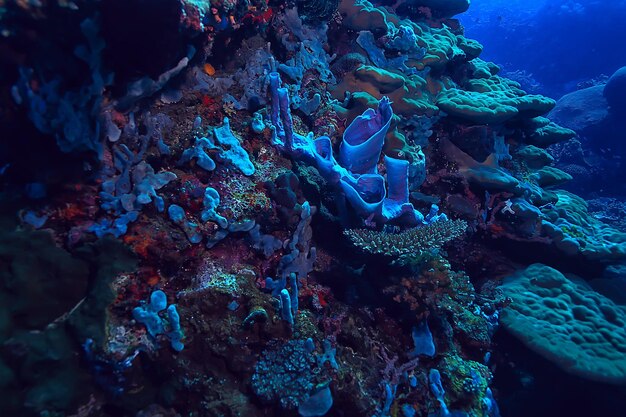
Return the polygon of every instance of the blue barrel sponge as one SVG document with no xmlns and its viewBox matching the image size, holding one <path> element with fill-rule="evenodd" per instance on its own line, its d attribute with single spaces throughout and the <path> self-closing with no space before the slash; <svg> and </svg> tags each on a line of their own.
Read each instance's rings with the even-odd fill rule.
<svg viewBox="0 0 626 417">
<path fill-rule="evenodd" d="M 372 109 L 368 109 L 354 120 L 346 129 L 343 135 L 343 140 L 340 146 L 340 165 L 352 173 L 357 174 L 371 174 L 376 173 L 376 167 L 381 154 L 386 134 L 390 126 L 393 114 L 391 103 L 387 97 L 383 97 L 380 101 L 377 110 Z"/>
<path fill-rule="evenodd" d="M 385 199 L 386 190 L 384 178 L 377 174 L 366 174 L 355 179 L 348 175 L 340 179 L 340 185 L 343 191 L 357 213 L 367 217 L 374 213 L 378 213 Z"/>
</svg>

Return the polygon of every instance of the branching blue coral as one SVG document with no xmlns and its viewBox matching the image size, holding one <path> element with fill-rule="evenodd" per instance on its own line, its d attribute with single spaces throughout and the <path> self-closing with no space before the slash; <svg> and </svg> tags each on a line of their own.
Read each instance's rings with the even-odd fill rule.
<svg viewBox="0 0 626 417">
<path fill-rule="evenodd" d="M 253 247 L 255 249 L 262 252 L 265 257 L 268 258 L 276 251 L 283 247 L 283 241 L 279 239 L 270 234 L 263 234 L 260 229 L 260 225 L 257 224 L 250 232 L 249 236 Z"/>
<path fill-rule="evenodd" d="M 325 339 L 322 344 L 323 348 L 323 352 L 317 355 L 318 366 L 324 366 L 327 362 L 331 368 L 335 369 L 339 369 L 339 366 L 336 360 L 336 348 L 333 347 L 329 339 Z"/>
<path fill-rule="evenodd" d="M 171 346 L 174 350 L 179 351 L 183 350 L 184 346 L 182 342 L 183 336 L 182 330 L 180 324 L 180 317 L 175 305 L 167 306 L 167 299 L 165 293 L 160 290 L 156 290 L 151 294 L 149 303 L 140 306 L 133 309 L 133 318 L 140 323 L 144 324 L 149 335 L 154 338 L 161 334 L 166 334 L 170 341 Z M 159 313 L 166 309 L 167 307 L 167 320 L 160 316 Z"/>
<path fill-rule="evenodd" d="M 131 211 L 120 216 L 114 220 L 110 220 L 105 218 L 90 226 L 88 230 L 96 234 L 99 238 L 110 234 L 117 238 L 125 234 L 128 228 L 128 224 L 137 220 L 138 216 L 138 212 L 134 211 Z"/>
<path fill-rule="evenodd" d="M 317 252 L 315 247 L 311 247 L 312 231 L 311 225 L 312 217 L 315 212 L 315 207 L 311 207 L 307 201 L 302 204 L 302 210 L 300 214 L 300 220 L 292 237 L 284 248 L 289 251 L 280 260 L 277 269 L 278 276 L 285 277 L 293 273 L 300 278 L 306 277 L 313 269 L 313 265 L 316 259 Z"/>
<path fill-rule="evenodd" d="M 203 222 L 212 221 L 217 223 L 223 229 L 227 228 L 228 224 L 228 220 L 224 217 L 218 214 L 216 210 L 220 203 L 220 197 L 218 191 L 211 187 L 207 187 L 205 190 L 205 193 L 203 201 L 204 209 L 201 214 L 201 218 Z"/>
<path fill-rule="evenodd" d="M 440 404 L 440 408 L 439 412 L 434 415 L 441 417 L 445 417 L 450 416 L 450 412 L 445 402 L 445 391 L 442 385 L 440 372 L 436 369 L 432 368 L 430 371 L 428 376 L 429 384 L 432 393 Z"/>
<path fill-rule="evenodd" d="M 387 58 L 384 50 L 377 45 L 374 35 L 369 31 L 361 31 L 357 38 L 357 42 L 366 52 L 371 60 L 377 67 L 387 69 L 394 69 L 410 75 L 417 73 L 416 69 L 405 65 L 409 59 L 419 60 L 425 56 L 425 49 L 417 46 L 417 37 L 412 27 L 402 25 L 397 29 L 389 23 L 388 34 L 389 41 L 384 44 L 384 48 L 389 50 L 400 51 L 401 54 L 392 58 Z"/>
<path fill-rule="evenodd" d="M 156 192 L 173 180 L 177 178 L 175 174 L 167 171 L 156 173 L 151 165 L 141 159 L 150 138 L 146 136 L 142 138 L 144 145 L 139 153 L 135 154 L 125 145 L 115 146 L 113 150 L 113 162 L 118 175 L 110 175 L 102 184 L 102 190 L 99 194 L 101 201 L 101 206 L 103 210 L 117 217 L 112 220 L 104 218 L 92 226 L 88 229 L 100 237 L 109 234 L 119 237 L 126 233 L 128 224 L 135 221 L 144 205 L 154 202 L 158 212 L 164 211 L 165 205 L 164 199 Z"/>
<path fill-rule="evenodd" d="M 316 71 L 321 81 L 325 83 L 333 84 L 337 83 L 334 76 L 328 65 L 335 58 L 328 55 L 324 49 L 323 44 L 326 40 L 326 31 L 320 28 L 315 29 L 303 24 L 295 7 L 285 11 L 279 19 L 289 30 L 295 36 L 296 41 L 292 40 L 289 33 L 285 33 L 281 38 L 281 42 L 286 49 L 294 54 L 286 63 L 279 64 L 278 69 L 299 85 L 301 82 L 305 71 L 312 70 Z"/>
<path fill-rule="evenodd" d="M 171 220 L 178 225 L 179 225 L 186 235 L 189 241 L 194 244 L 201 242 L 203 236 L 197 231 L 198 227 L 196 223 L 187 220 L 186 215 L 182 207 L 175 204 L 171 204 L 168 209 L 168 214 Z"/>
<path fill-rule="evenodd" d="M 221 147 L 218 156 L 240 170 L 245 175 L 249 176 L 254 174 L 255 170 L 254 166 L 250 160 L 248 154 L 241 145 L 239 140 L 233 134 L 230 127 L 229 119 L 226 116 L 223 120 L 223 125 L 214 129 L 215 138 Z"/>
<path fill-rule="evenodd" d="M 213 171 L 216 167 L 215 161 L 211 157 L 208 152 L 212 150 L 216 151 L 217 157 L 221 160 L 226 162 L 240 170 L 243 174 L 249 176 L 254 174 L 255 170 L 254 166 L 250 160 L 248 154 L 242 146 L 239 140 L 233 134 L 230 127 L 229 119 L 225 116 L 222 126 L 212 128 L 212 132 L 210 132 L 204 137 L 196 138 L 194 145 L 184 151 L 179 161 L 179 165 L 185 164 L 195 159 L 198 166 L 208 171 Z"/>
<path fill-rule="evenodd" d="M 210 249 L 231 233 L 245 232 L 249 232 L 257 225 L 253 219 L 245 219 L 238 221 L 231 221 L 217 213 L 217 208 L 220 203 L 220 197 L 218 191 L 211 187 L 207 187 L 205 190 L 203 203 L 204 207 L 199 216 L 202 222 L 215 222 L 219 228 L 213 234 L 208 236 L 206 246 Z M 203 238 L 202 229 L 199 225 L 199 220 L 189 219 L 183 208 L 175 204 L 171 204 L 168 209 L 168 214 L 171 220 L 179 226 L 184 232 L 191 243 L 196 244 L 201 242 Z"/>
<path fill-rule="evenodd" d="M 154 201 L 156 207 L 159 212 L 164 211 L 165 205 L 163 198 L 155 192 L 177 178 L 174 173 L 166 171 L 158 173 L 146 162 L 142 161 L 135 165 L 136 156 L 123 144 L 115 153 L 115 166 L 120 171 L 120 175 L 103 182 L 101 196 L 102 202 L 102 208 L 117 214 L 133 211 L 140 211 L 143 206 Z"/>
<path fill-rule="evenodd" d="M 106 43 L 98 37 L 99 27 L 93 19 L 86 19 L 81 24 L 81 30 L 87 41 L 87 45 L 80 45 L 74 50 L 75 55 L 89 66 L 90 76 L 90 83 L 82 86 L 78 91 L 62 91 L 62 85 L 65 80 L 59 79 L 48 80 L 38 79 L 39 89 L 35 90 L 31 86 L 34 78 L 34 70 L 25 68 L 20 69 L 20 78 L 18 82 L 12 89 L 13 97 L 18 104 L 25 104 L 28 108 L 28 115 L 35 126 L 41 132 L 54 135 L 58 146 L 64 152 L 94 151 L 101 154 L 100 126 L 98 120 L 101 108 L 103 89 L 112 82 L 112 74 L 104 74 L 101 63 L 101 55 Z"/>
<path fill-rule="evenodd" d="M 362 217 L 381 223 L 393 221 L 409 227 L 426 223 L 424 216 L 409 203 L 408 180 L 409 162 L 386 157 L 388 191 L 385 184 L 385 178 L 377 172 L 377 167 L 385 137 L 390 125 L 393 115 L 390 101 L 385 96 L 379 103 L 378 110 L 368 109 L 353 121 L 344 133 L 340 151 L 340 164 L 334 159 L 330 137 L 325 136 L 314 138 L 312 132 L 305 136 L 294 132 L 288 90 L 280 86 L 281 80 L 279 73 L 269 73 L 270 92 L 272 103 L 270 115 L 272 126 L 274 143 L 295 158 L 316 165 L 320 173 L 328 182 L 339 186 L 352 206 Z"/>
<path fill-rule="evenodd" d="M 278 300 L 281 318 L 286 321 L 292 326 L 294 323 L 294 317 L 296 316 L 299 306 L 299 302 L 298 298 L 299 294 L 299 289 L 298 280 L 296 274 L 292 272 L 289 276 L 289 281 L 291 289 L 291 293 L 286 289 L 287 283 L 287 277 L 276 279 L 269 277 L 265 279 L 265 289 L 272 291 L 272 295 Z"/>
<path fill-rule="evenodd" d="M 208 171 L 212 171 L 216 168 L 216 164 L 206 151 L 217 148 L 207 138 L 203 137 L 201 138 L 196 138 L 193 146 L 184 151 L 181 158 L 178 163 L 180 165 L 185 164 L 195 159 L 198 166 Z"/>
</svg>

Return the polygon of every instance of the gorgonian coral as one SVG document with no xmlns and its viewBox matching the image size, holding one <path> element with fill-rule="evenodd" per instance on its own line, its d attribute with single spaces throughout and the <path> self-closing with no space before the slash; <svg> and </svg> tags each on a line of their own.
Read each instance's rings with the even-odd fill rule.
<svg viewBox="0 0 626 417">
<path fill-rule="evenodd" d="M 419 227 L 408 229 L 399 233 L 393 233 L 364 229 L 345 230 L 344 233 L 355 246 L 368 253 L 384 255 L 395 258 L 401 263 L 409 263 L 413 260 L 419 260 L 425 255 L 439 249 L 446 243 L 462 235 L 468 226 L 464 220 L 454 220 L 444 219 Z"/>
</svg>

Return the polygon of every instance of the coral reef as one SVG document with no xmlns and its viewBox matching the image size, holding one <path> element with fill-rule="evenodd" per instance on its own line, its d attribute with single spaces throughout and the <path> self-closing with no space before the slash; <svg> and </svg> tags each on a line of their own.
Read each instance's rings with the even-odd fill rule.
<svg viewBox="0 0 626 417">
<path fill-rule="evenodd" d="M 8 71 L 0 77 L 2 137 L 19 139 L 0 142 L 0 392 L 0 414 L 26 416 L 315 416 L 418 417 L 451 416 L 496 417 L 514 407 L 496 371 L 516 362 L 507 355 L 518 345 L 496 344 L 493 339 L 509 333 L 567 373 L 614 384 L 624 384 L 624 295 L 619 289 L 626 262 L 626 211 L 618 201 L 600 198 L 589 203 L 570 188 L 582 173 L 600 173 L 582 147 L 586 130 L 619 112 L 623 75 L 619 70 L 603 87 L 592 87 L 559 101 L 526 92 L 495 65 L 480 58 L 483 46 L 467 37 L 455 16 L 470 7 L 468 0 L 334 1 L 226 1 L 168 0 L 160 3 L 84 0 L 72 2 L 0 2 L 0 52 Z M 591 121 L 577 113 L 588 103 L 594 104 Z M 575 270 L 581 278 L 565 278 Z"/>
</svg>

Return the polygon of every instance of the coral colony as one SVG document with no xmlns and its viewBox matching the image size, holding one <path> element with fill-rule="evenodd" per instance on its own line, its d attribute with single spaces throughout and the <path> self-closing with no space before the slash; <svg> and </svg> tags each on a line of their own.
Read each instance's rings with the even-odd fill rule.
<svg viewBox="0 0 626 417">
<path fill-rule="evenodd" d="M 577 135 L 545 117 L 556 105 L 553 99 L 525 92 L 518 82 L 499 76 L 499 66 L 481 59 L 482 45 L 467 37 L 455 16 L 468 10 L 470 0 L 376 2 L 365 0 L 169 0 L 160 2 L 75 0 L 54 2 L 0 2 L 4 67 L 1 118 L 12 143 L 0 144 L 1 218 L 0 253 L 0 414 L 10 416 L 234 416 L 499 417 L 509 406 L 507 384 L 498 382 L 519 351 L 554 368 L 562 382 L 569 378 L 615 386 L 626 385 L 626 296 L 608 275 L 624 277 L 626 230 L 620 222 L 605 222 L 582 197 L 561 188 L 574 177 L 554 165 L 554 146 Z M 625 70 L 605 86 L 614 111 L 623 110 Z"/>
</svg>

